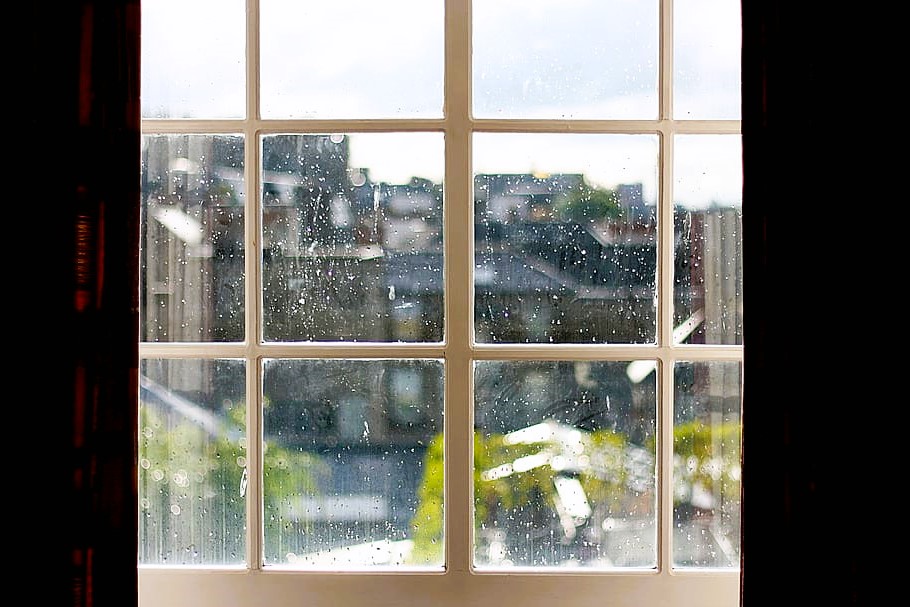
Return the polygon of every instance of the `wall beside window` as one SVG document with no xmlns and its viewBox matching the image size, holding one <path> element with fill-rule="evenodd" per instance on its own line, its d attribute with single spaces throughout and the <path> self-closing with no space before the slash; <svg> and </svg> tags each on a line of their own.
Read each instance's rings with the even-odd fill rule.
<svg viewBox="0 0 910 607">
<path fill-rule="evenodd" d="M 844 66 L 861 58 L 861 51 L 838 44 L 836 31 L 851 30 L 861 41 L 868 38 L 859 21 L 847 25 L 848 18 L 777 0 L 742 0 L 743 46 L 744 260 L 749 286 L 745 296 L 743 458 L 742 605 L 753 607 L 784 602 L 789 605 L 868 605 L 877 592 L 870 583 L 869 565 L 880 557 L 870 548 L 878 542 L 867 521 L 877 509 L 871 496 L 881 484 L 875 466 L 847 454 L 855 448 L 848 446 L 859 427 L 876 426 L 882 418 L 862 412 L 866 403 L 887 402 L 876 398 L 879 389 L 859 369 L 871 369 L 872 365 L 838 349 L 845 339 L 866 343 L 876 335 L 846 319 L 872 317 L 872 302 L 855 299 L 856 307 L 847 315 L 833 302 L 843 301 L 844 287 L 852 282 L 831 252 L 851 231 L 841 214 L 824 212 L 825 201 L 837 199 L 845 184 L 863 175 L 867 162 L 878 164 L 883 157 L 865 153 L 872 148 L 865 132 L 848 135 L 835 122 L 845 115 L 869 115 L 863 71 L 852 74 L 857 84 L 843 88 Z M 849 498 L 851 478 L 862 495 Z"/>
<path fill-rule="evenodd" d="M 138 292 L 138 182 L 136 174 L 139 146 L 139 0 L 118 0 L 111 2 L 79 1 L 50 8 L 34 2 L 24 22 L 30 45 L 23 49 L 30 77 L 23 86 L 29 117 L 26 152 L 28 193 L 14 202 L 17 250 L 24 254 L 13 265 L 20 267 L 9 293 L 28 292 L 11 323 L 22 328 L 23 350 L 18 371 L 6 376 L 27 378 L 27 385 L 17 387 L 11 434 L 18 437 L 10 450 L 25 473 L 16 491 L 29 505 L 10 522 L 16 533 L 17 556 L 33 583 L 16 585 L 19 600 L 49 605 L 129 605 L 138 596 L 136 463 Z"/>
</svg>

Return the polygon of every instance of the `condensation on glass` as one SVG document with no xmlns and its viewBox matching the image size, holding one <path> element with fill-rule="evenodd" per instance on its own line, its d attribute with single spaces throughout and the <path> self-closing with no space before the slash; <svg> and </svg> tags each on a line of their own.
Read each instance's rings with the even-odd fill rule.
<svg viewBox="0 0 910 607">
<path fill-rule="evenodd" d="M 245 114 L 245 32 L 246 0 L 156 0 L 142 3 L 141 114 L 143 118 L 180 119 L 223 119 L 242 118 Z"/>
<path fill-rule="evenodd" d="M 697 119 L 741 119 L 741 39 L 742 33 L 740 3 L 727 0 L 674 0 L 673 7 L 674 72 L 673 107 L 673 117 L 678 120 Z"/>
<path fill-rule="evenodd" d="M 651 343 L 656 340 L 656 308 L 655 304 L 657 213 L 656 207 L 657 139 L 650 135 L 529 134 L 501 134 L 481 133 L 474 135 L 474 288 L 475 340 L 481 343 Z"/>
<path fill-rule="evenodd" d="M 558 0 L 502 0 L 494 2 L 474 2 L 472 6 L 473 50 L 473 114 L 479 118 L 611 119 L 655 119 L 658 111 L 658 2 L 631 2 L 627 0 L 577 0 L 569 3 Z"/>
<path fill-rule="evenodd" d="M 246 437 L 245 366 L 242 360 L 164 359 L 145 359 L 140 364 L 139 391 L 138 495 L 139 499 L 139 565 L 186 565 L 241 566 L 245 564 L 247 458 Z"/>
<path fill-rule="evenodd" d="M 443 105 L 443 1 L 395 0 L 380 2 L 363 2 L 355 0 L 334 0 L 330 2 L 301 2 L 297 0 L 261 0 L 261 39 L 261 102 L 263 118 L 390 118 L 441 117 Z"/>
<path fill-rule="evenodd" d="M 243 138 L 235 135 L 161 135 L 144 135 L 141 147 L 140 301 L 141 339 L 148 342 L 189 342 L 242 341 L 244 337 L 244 221 Z"/>
<path fill-rule="evenodd" d="M 264 562 L 270 566 L 337 570 L 381 567 L 441 569 L 443 562 L 443 362 L 436 360 L 350 360 L 266 359 L 263 364 L 264 453 L 263 462 Z"/>
<path fill-rule="evenodd" d="M 675 236 L 674 299 L 674 342 L 679 343 L 722 345 L 742 345 L 743 333 L 742 187 L 742 148 L 740 135 L 680 135 L 675 137 L 674 188 L 674 232 Z"/>
<path fill-rule="evenodd" d="M 740 362 L 711 361 L 707 362 L 679 362 L 674 366 L 673 493 L 673 566 L 679 568 L 739 568 L 741 516 L 741 416 L 742 366 Z"/>
<path fill-rule="evenodd" d="M 263 334 L 266 341 L 440 342 L 443 338 L 443 138 L 441 133 L 372 134 L 275 134 L 262 138 L 262 268 Z M 390 156 L 409 170 L 391 169 L 388 162 Z"/>
<path fill-rule="evenodd" d="M 474 565 L 484 569 L 508 569 L 517 567 L 654 568 L 657 562 L 656 423 L 656 375 L 639 372 L 631 361 L 490 361 L 475 362 L 474 513 Z"/>
</svg>

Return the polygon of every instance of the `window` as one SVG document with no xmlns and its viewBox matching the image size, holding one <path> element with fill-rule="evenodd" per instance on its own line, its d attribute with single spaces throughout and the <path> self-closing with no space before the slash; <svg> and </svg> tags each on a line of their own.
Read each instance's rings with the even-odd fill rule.
<svg viewBox="0 0 910 607">
<path fill-rule="evenodd" d="M 607 596 L 633 596 L 639 604 L 734 605 L 739 597 L 739 433 L 742 369 L 741 155 L 739 108 L 739 3 L 729 0 L 630 1 L 400 0 L 393 2 L 258 0 L 155 0 L 143 4 L 141 304 L 139 470 L 141 607 L 188 604 L 356 604 L 380 596 L 385 604 L 488 605 L 514 596 L 521 605 L 603 604 Z"/>
</svg>

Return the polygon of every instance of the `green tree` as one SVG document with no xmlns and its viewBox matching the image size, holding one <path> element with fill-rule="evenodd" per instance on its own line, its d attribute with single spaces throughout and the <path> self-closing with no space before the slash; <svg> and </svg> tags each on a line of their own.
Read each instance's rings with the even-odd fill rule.
<svg viewBox="0 0 910 607">
<path fill-rule="evenodd" d="M 549 510 L 556 493 L 554 479 L 558 472 L 549 466 L 545 465 L 495 478 L 484 478 L 483 472 L 547 450 L 549 446 L 538 444 L 511 444 L 506 442 L 504 435 L 475 432 L 473 453 L 474 523 L 477 530 L 496 526 L 498 520 L 508 519 L 510 513 Z M 443 437 L 440 433 L 431 442 L 425 456 L 422 482 L 419 488 L 419 503 L 411 524 L 414 545 L 411 555 L 411 564 L 439 563 L 443 558 Z M 608 431 L 599 431 L 586 434 L 587 444 L 592 450 L 613 455 L 616 474 L 609 479 L 583 474 L 580 479 L 586 494 L 599 504 L 614 502 L 624 491 L 625 471 L 621 461 L 623 448 L 626 443 L 624 436 Z"/>
<path fill-rule="evenodd" d="M 737 499 L 740 493 L 740 446 L 741 428 L 739 422 L 729 422 L 718 424 L 706 424 L 698 419 L 674 427 L 674 452 L 676 463 L 675 477 L 688 488 L 688 492 L 675 496 L 675 502 L 688 498 L 692 488 L 696 485 L 710 493 L 723 495 L 725 499 Z"/>
<path fill-rule="evenodd" d="M 507 444 L 504 435 L 475 432 L 473 453 L 474 523 L 477 530 L 496 525 L 496 520 L 509 520 L 509 514 L 549 508 L 553 501 L 555 491 L 554 478 L 558 472 L 546 465 L 492 479 L 483 477 L 483 472 L 524 457 L 536 454 L 548 447 L 538 444 Z M 674 448 L 679 467 L 673 475 L 689 487 L 697 483 L 704 491 L 725 496 L 724 502 L 738 499 L 740 488 L 739 473 L 739 448 L 740 426 L 737 421 L 712 426 L 696 421 L 677 426 L 674 430 Z M 443 437 L 440 433 L 431 442 L 425 456 L 422 482 L 419 488 L 419 502 L 411 524 L 413 541 L 412 564 L 421 565 L 441 562 L 443 558 Z M 629 443 L 624 435 L 605 430 L 583 433 L 586 452 L 600 464 L 600 473 L 580 473 L 579 480 L 592 503 L 604 506 L 610 511 L 622 511 L 624 498 L 634 498 L 635 492 L 626 489 L 628 469 L 626 465 Z M 655 453 L 655 444 L 652 438 L 645 447 L 646 451 Z M 676 503 L 689 497 L 688 493 L 673 495 Z M 723 453 L 717 452 L 719 444 Z"/>
<path fill-rule="evenodd" d="M 229 563 L 244 553 L 247 458 L 245 435 L 240 431 L 245 425 L 245 405 L 235 405 L 226 411 L 221 430 L 216 435 L 187 419 L 175 420 L 150 406 L 140 405 L 140 433 L 138 477 L 144 553 L 141 557 L 142 562 L 157 563 L 163 560 L 192 563 Z M 266 440 L 263 456 L 263 494 L 268 501 L 267 510 L 278 511 L 277 502 L 292 493 L 316 493 L 318 477 L 324 467 L 315 455 L 287 449 Z M 273 517 L 264 521 L 267 544 L 276 546 L 280 534 L 289 523 Z M 186 549 L 191 546 L 194 554 L 186 555 Z"/>
<path fill-rule="evenodd" d="M 557 204 L 556 209 L 558 213 L 563 219 L 575 221 L 579 223 L 585 223 L 607 219 L 618 219 L 622 217 L 623 212 L 618 200 L 617 193 L 612 189 L 596 187 L 583 182 L 581 186 L 571 191 Z"/>
</svg>

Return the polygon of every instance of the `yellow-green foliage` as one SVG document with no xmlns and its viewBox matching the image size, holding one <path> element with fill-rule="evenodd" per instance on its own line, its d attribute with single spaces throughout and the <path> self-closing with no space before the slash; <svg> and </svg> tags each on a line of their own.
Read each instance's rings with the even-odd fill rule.
<svg viewBox="0 0 910 607">
<path fill-rule="evenodd" d="M 476 528 L 492 525 L 498 512 L 541 505 L 548 508 L 553 502 L 555 492 L 554 477 L 557 472 L 547 465 L 492 480 L 483 480 L 481 476 L 483 472 L 525 456 L 534 455 L 548 447 L 541 444 L 506 444 L 502 434 L 485 435 L 475 431 L 473 458 L 474 518 Z M 419 489 L 418 507 L 412 522 L 413 551 L 412 562 L 416 564 L 441 562 L 443 549 L 443 438 L 440 433 L 431 442 L 425 457 L 423 479 Z M 618 455 L 616 477 L 607 480 L 583 473 L 579 479 L 590 498 L 601 504 L 617 499 L 622 493 L 621 487 L 624 477 L 621 455 Z M 608 431 L 598 431 L 588 435 L 592 450 L 604 449 L 610 453 L 621 454 L 626 441 L 622 436 Z"/>
<path fill-rule="evenodd" d="M 699 420 L 694 420 L 674 427 L 674 454 L 678 458 L 681 469 L 677 471 L 689 483 L 698 483 L 706 490 L 715 491 L 714 483 L 721 482 L 725 493 L 735 494 L 739 492 L 740 446 L 741 430 L 739 422 L 730 422 L 718 424 L 707 424 Z M 721 466 L 709 465 L 712 461 L 719 462 Z"/>
<path fill-rule="evenodd" d="M 210 497 L 223 493 L 226 488 L 239 489 L 244 467 L 246 463 L 244 446 L 238 441 L 231 441 L 223 436 L 209 437 L 201 427 L 189 421 L 183 421 L 169 425 L 165 416 L 157 413 L 148 407 L 142 407 L 140 424 L 139 469 L 140 487 L 157 486 L 160 493 L 176 498 L 176 493 L 192 496 Z"/>
<path fill-rule="evenodd" d="M 242 518 L 245 507 L 242 492 L 247 459 L 245 435 L 238 431 L 233 438 L 226 431 L 211 437 L 203 428 L 186 419 L 169 425 L 165 416 L 148 407 L 141 407 L 139 458 L 139 488 L 146 501 L 163 504 L 178 503 L 182 500 L 210 500 L 212 509 L 230 511 Z M 320 469 L 320 463 L 313 454 L 291 451 L 266 442 L 263 457 L 263 494 L 269 499 L 277 500 L 290 493 L 316 492 L 316 476 Z M 226 427 L 241 429 L 245 424 L 243 406 L 229 409 Z"/>
<path fill-rule="evenodd" d="M 624 458 L 624 451 L 627 445 L 626 437 L 619 433 L 603 430 L 599 430 L 590 433 L 588 437 L 591 442 L 591 451 L 598 453 L 605 459 L 608 467 L 613 473 L 609 482 L 591 475 L 582 474 L 579 479 L 585 492 L 594 503 L 604 505 L 618 501 L 625 493 L 624 487 L 627 475 Z"/>
<path fill-rule="evenodd" d="M 413 543 L 410 559 L 413 564 L 428 564 L 441 562 L 443 549 L 443 497 L 444 487 L 443 460 L 444 446 L 443 436 L 440 432 L 429 443 L 425 456 L 423 478 L 418 490 L 418 504 L 411 522 Z"/>
</svg>

